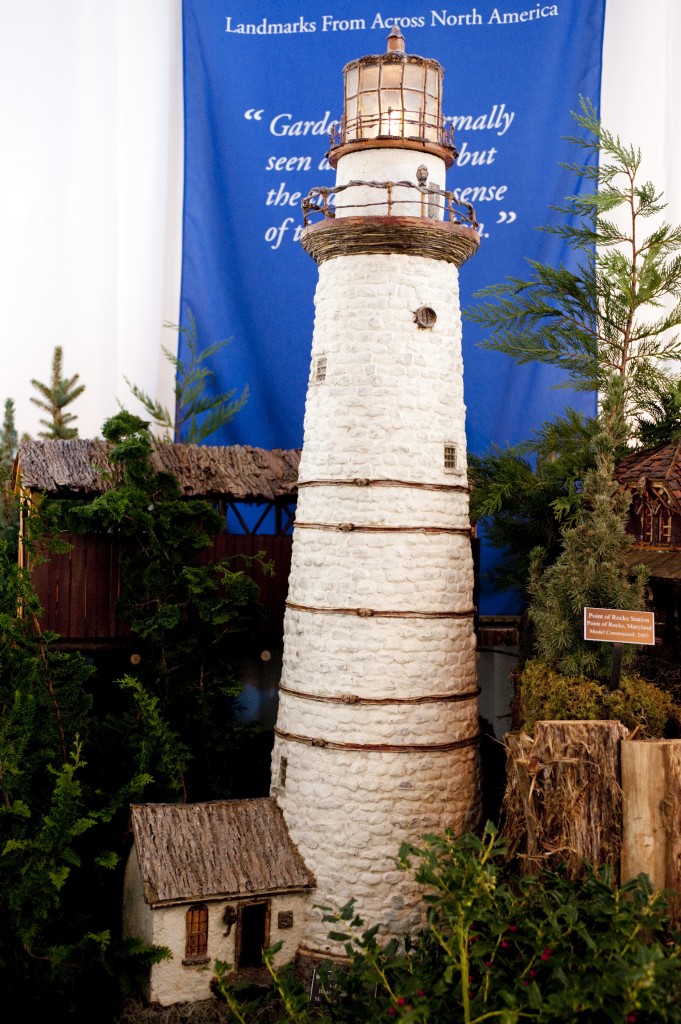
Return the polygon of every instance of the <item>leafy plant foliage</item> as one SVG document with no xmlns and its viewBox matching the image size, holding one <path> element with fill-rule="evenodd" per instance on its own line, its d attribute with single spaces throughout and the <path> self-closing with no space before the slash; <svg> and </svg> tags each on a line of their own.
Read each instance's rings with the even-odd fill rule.
<svg viewBox="0 0 681 1024">
<path fill-rule="evenodd" d="M 126 825 L 131 800 L 207 799 L 232 795 L 242 776 L 248 730 L 234 723 L 233 710 L 240 688 L 232 665 L 236 638 L 245 634 L 260 613 L 256 584 L 228 562 L 210 564 L 204 555 L 224 521 L 207 502 L 186 502 L 174 477 L 154 471 L 149 459 L 152 443 L 147 422 L 122 412 L 104 425 L 103 434 L 113 444 L 110 489 L 90 502 L 43 503 L 27 517 L 32 532 L 25 551 L 26 568 L 19 568 L 4 545 L 0 550 L 0 962 L 6 1000 L 72 1019 L 106 1019 L 132 985 L 136 971 L 162 957 L 165 951 L 119 940 L 122 869 L 127 852 Z M 59 649 L 59 636 L 40 630 L 40 608 L 30 580 L 32 567 L 51 550 L 64 550 L 58 531 L 64 528 L 102 531 L 117 538 L 121 551 L 121 613 L 132 626 L 137 654 L 124 673 L 115 652 L 86 657 Z"/>
<path fill-rule="evenodd" d="M 586 471 L 594 465 L 593 436 L 598 427 L 598 420 L 568 409 L 565 415 L 545 424 L 527 441 L 511 448 L 494 447 L 484 456 L 469 455 L 469 475 L 472 485 L 470 504 L 471 517 L 474 522 L 484 522 L 486 537 L 493 546 L 504 550 L 505 556 L 495 573 L 494 581 L 501 590 L 516 587 L 527 598 L 531 554 L 538 546 L 542 548 L 549 563 L 555 560 L 560 550 L 563 526 L 573 523 L 582 499 L 582 479 Z"/>
<path fill-rule="evenodd" d="M 122 685 L 135 704 L 128 720 L 118 715 L 116 728 L 133 738 L 139 768 L 153 766 L 158 790 L 187 800 L 229 795 L 234 790 L 240 745 L 251 733 L 233 723 L 232 709 L 242 687 L 233 667 L 234 640 L 254 627 L 262 613 L 254 581 L 228 560 L 214 561 L 200 557 L 212 546 L 213 537 L 224 528 L 223 519 L 207 501 L 185 499 L 174 476 L 154 470 L 149 461 L 153 443 L 147 422 L 123 411 L 104 423 L 103 436 L 113 444 L 109 460 L 120 470 L 114 486 L 84 505 L 63 508 L 63 522 L 71 530 L 114 534 L 120 544 L 121 588 L 118 609 L 140 641 L 140 660 L 135 674 L 124 678 Z"/>
<path fill-rule="evenodd" d="M 0 548 L 0 860 L 0 962 L 6 999 L 21 999 L 25 1009 L 48 996 L 52 1010 L 71 1014 L 98 995 L 111 999 L 130 976 L 129 947 L 117 940 L 109 918 L 110 906 L 104 895 L 117 879 L 115 871 L 120 852 L 120 820 L 112 831 L 113 820 L 123 814 L 131 798 L 138 797 L 149 779 L 138 773 L 103 792 L 94 782 L 85 751 L 92 751 L 92 668 L 81 655 L 61 652 L 54 648 L 55 636 L 37 629 L 38 604 L 26 570 L 18 568 L 4 543 Z M 152 950 L 146 950 L 147 961 L 155 958 Z"/>
<path fill-rule="evenodd" d="M 636 729 L 638 738 L 662 738 L 670 728 L 675 728 L 677 735 L 681 721 L 681 709 L 664 690 L 637 674 L 623 674 L 620 687 L 613 691 L 608 686 L 586 676 L 560 674 L 545 663 L 535 659 L 526 663 L 523 670 L 520 694 L 523 729 L 532 735 L 537 720 L 618 720 L 630 730 Z"/>
<path fill-rule="evenodd" d="M 265 959 L 274 983 L 264 996 L 227 984 L 228 965 L 220 964 L 215 987 L 239 1024 L 261 1021 L 285 1021 L 300 1024 L 321 1020 L 350 1024 L 388 1021 L 477 1024 L 484 1022 L 554 1024 L 646 1024 L 681 1021 L 681 947 L 668 935 L 664 896 L 643 876 L 616 888 L 608 872 L 590 873 L 580 882 L 569 881 L 558 871 L 515 879 L 504 859 L 504 847 L 489 824 L 482 839 L 469 834 L 457 839 L 450 833 L 424 836 L 421 845 L 402 845 L 397 863 L 426 887 L 427 923 L 416 939 L 381 944 L 379 926 L 367 928 L 351 901 L 336 914 L 325 914 L 333 929 L 329 937 L 344 943 L 349 961 L 346 969 L 325 965 L 319 1005 L 313 1005 L 289 969 L 276 970 L 271 949 Z"/>
</svg>

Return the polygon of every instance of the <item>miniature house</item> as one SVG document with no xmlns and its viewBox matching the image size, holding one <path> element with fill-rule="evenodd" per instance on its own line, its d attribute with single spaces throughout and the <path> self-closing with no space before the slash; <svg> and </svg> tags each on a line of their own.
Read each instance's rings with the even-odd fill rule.
<svg viewBox="0 0 681 1024">
<path fill-rule="evenodd" d="M 616 469 L 616 478 L 629 493 L 631 501 L 627 531 L 633 538 L 633 544 L 628 557 L 630 565 L 644 565 L 649 575 L 648 604 L 655 613 L 657 643 L 666 647 L 674 647 L 681 639 L 681 441 L 663 443 L 651 449 L 632 452 L 620 460 Z"/>
<path fill-rule="evenodd" d="M 273 799 L 265 798 L 192 804 L 158 804 L 134 805 L 131 809 L 133 847 L 127 864 L 124 887 L 123 934 L 139 936 L 147 943 L 168 948 L 172 957 L 151 967 L 144 994 L 148 1001 L 164 1005 L 208 999 L 211 994 L 210 985 L 216 959 L 231 964 L 241 977 L 260 968 L 262 949 L 282 941 L 275 962 L 291 962 L 299 945 L 308 896 L 315 882 L 289 837 L 281 812 Z"/>
</svg>

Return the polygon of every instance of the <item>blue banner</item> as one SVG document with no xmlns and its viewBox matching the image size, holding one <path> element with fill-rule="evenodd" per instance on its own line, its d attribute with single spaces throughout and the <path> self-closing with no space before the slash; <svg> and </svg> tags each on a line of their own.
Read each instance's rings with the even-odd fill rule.
<svg viewBox="0 0 681 1024">
<path fill-rule="evenodd" d="M 342 113 L 342 68 L 350 59 L 386 50 L 386 37 L 396 21 L 405 38 L 407 51 L 438 60 L 445 68 L 443 114 L 453 126 L 459 159 L 447 175 L 447 186 L 473 205 L 483 226 L 481 251 L 460 270 L 461 300 L 464 311 L 478 288 L 527 271 L 526 257 L 555 264 L 570 262 L 559 238 L 535 230 L 556 216 L 550 209 L 576 188 L 575 177 L 559 165 L 576 157 L 562 137 L 575 132 L 570 112 L 579 109 L 580 94 L 599 106 L 604 0 L 560 0 L 554 3 L 507 0 L 432 6 L 418 1 L 398 8 L 347 0 L 335 8 L 315 0 L 249 0 L 184 0 L 185 182 L 181 323 L 195 315 L 200 345 L 206 346 L 226 336 L 233 339 L 213 362 L 216 390 L 251 388 L 247 406 L 211 443 L 300 447 L 318 268 L 300 247 L 301 199 L 316 185 L 334 185 L 335 176 L 326 159 L 329 129 Z M 479 350 L 480 328 L 464 321 L 464 379 L 469 449 L 481 453 L 492 443 L 516 443 L 568 403 L 593 413 L 596 398 L 552 390 L 558 373 L 549 367 L 518 367 L 504 356 Z M 504 604 L 483 598 L 481 611 L 504 613 Z"/>
</svg>

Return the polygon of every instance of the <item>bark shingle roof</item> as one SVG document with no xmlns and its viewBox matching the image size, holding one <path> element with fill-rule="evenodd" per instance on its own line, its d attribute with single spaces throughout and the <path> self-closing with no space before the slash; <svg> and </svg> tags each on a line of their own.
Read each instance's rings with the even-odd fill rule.
<svg viewBox="0 0 681 1024">
<path fill-rule="evenodd" d="M 296 450 L 273 449 L 269 450 L 248 446 L 212 446 L 159 443 L 155 445 L 152 455 L 154 469 L 174 474 L 186 496 L 212 499 L 229 498 L 240 501 L 269 500 L 292 497 L 296 494 L 300 452 Z M 21 442 L 15 464 L 15 479 L 25 488 L 52 495 L 91 497 L 112 487 L 107 477 L 115 479 L 116 469 L 109 461 L 110 444 L 102 440 L 34 440 Z"/>
<path fill-rule="evenodd" d="M 224 800 L 192 804 L 140 804 L 131 806 L 131 821 L 142 878 L 145 900 L 151 905 L 242 895 L 304 890 L 314 886 L 315 881 L 290 838 L 280 809 L 271 797 L 242 800 Z"/>
</svg>

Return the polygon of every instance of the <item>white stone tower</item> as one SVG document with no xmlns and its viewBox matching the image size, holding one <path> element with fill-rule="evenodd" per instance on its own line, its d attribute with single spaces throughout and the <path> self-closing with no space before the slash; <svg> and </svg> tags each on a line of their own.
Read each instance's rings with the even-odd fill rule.
<svg viewBox="0 0 681 1024">
<path fill-rule="evenodd" d="M 460 321 L 457 268 L 479 247 L 472 210 L 460 219 L 445 188 L 445 171 L 457 155 L 441 116 L 442 68 L 436 61 L 405 54 L 402 35 L 393 28 L 385 54 L 361 58 L 346 65 L 344 114 L 328 158 L 337 171 L 335 189 L 315 189 L 304 205 L 307 220 L 322 216 L 303 231 L 302 244 L 320 266 L 284 644 L 284 661 L 272 767 L 272 791 L 283 812 L 291 836 L 317 880 L 316 904 L 340 905 L 353 896 L 368 923 L 384 922 L 393 935 L 417 928 L 422 921 L 418 890 L 393 864 L 401 840 L 448 827 L 461 831 L 476 824 L 479 813 L 478 725 Z M 318 911 L 310 910 L 301 952 L 313 956 L 336 951 Z"/>
</svg>

